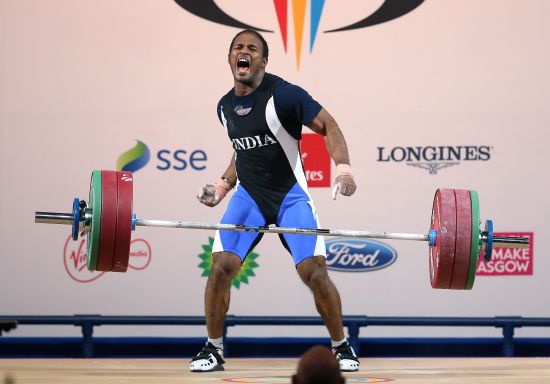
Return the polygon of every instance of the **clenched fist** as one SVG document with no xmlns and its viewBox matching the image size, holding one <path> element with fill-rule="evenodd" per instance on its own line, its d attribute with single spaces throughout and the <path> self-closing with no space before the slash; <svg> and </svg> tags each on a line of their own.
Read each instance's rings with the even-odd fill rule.
<svg viewBox="0 0 550 384">
<path fill-rule="evenodd" d="M 233 187 L 233 186 L 224 180 L 220 179 L 213 184 L 208 184 L 202 187 L 199 191 L 197 195 L 197 199 L 202 203 L 210 207 L 216 206 L 226 195 Z"/>
<path fill-rule="evenodd" d="M 347 164 L 337 164 L 337 176 L 333 184 L 332 191 L 332 198 L 335 199 L 339 193 L 345 196 L 351 196 L 355 191 L 357 187 L 352 174 L 351 167 Z"/>
</svg>

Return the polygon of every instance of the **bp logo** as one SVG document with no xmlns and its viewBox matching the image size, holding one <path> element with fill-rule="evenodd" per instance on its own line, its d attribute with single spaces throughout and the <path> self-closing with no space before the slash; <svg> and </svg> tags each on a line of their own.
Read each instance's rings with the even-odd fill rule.
<svg viewBox="0 0 550 384">
<path fill-rule="evenodd" d="M 241 284 L 248 284 L 248 277 L 255 276 L 254 269 L 260 265 L 256 261 L 260 254 L 250 252 L 243 263 L 239 272 L 236 277 L 232 280 L 231 284 L 238 289 L 240 288 Z M 208 244 L 202 245 L 203 252 L 197 256 L 203 261 L 198 266 L 203 269 L 202 277 L 206 277 L 210 275 L 212 264 L 212 250 L 214 238 L 210 237 L 208 239 Z"/>
<path fill-rule="evenodd" d="M 277 0 L 273 0 L 273 15 L 277 20 L 285 52 L 287 51 L 288 24 L 293 23 L 297 66 L 299 69 L 303 35 L 309 34 L 309 49 L 311 54 L 318 34 L 321 18 L 324 11 L 325 0 Z M 269 33 L 273 31 L 246 23 L 241 18 L 251 17 L 247 13 L 246 2 L 243 2 L 243 12 L 239 15 L 230 15 L 217 5 L 215 0 L 174 0 L 178 5 L 190 13 L 211 22 L 242 29 L 251 29 Z M 338 27 L 323 31 L 324 33 L 342 32 L 374 26 L 383 23 L 396 19 L 412 11 L 422 4 L 425 0 L 384 0 L 377 10 L 369 15 L 362 16 L 360 20 L 351 24 Z M 309 33 L 307 31 L 306 23 L 309 19 Z"/>
</svg>

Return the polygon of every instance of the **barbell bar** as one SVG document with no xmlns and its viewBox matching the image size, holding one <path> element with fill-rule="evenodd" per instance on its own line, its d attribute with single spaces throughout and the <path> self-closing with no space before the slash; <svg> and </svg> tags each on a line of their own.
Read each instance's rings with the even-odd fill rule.
<svg viewBox="0 0 550 384">
<path fill-rule="evenodd" d="M 35 212 L 35 223 L 72 225 L 72 239 L 77 240 L 79 232 L 87 234 L 87 266 L 89 270 L 125 272 L 128 266 L 131 233 L 136 227 L 141 226 L 250 232 L 303 235 L 314 235 L 402 240 L 427 241 L 429 246 L 429 269 L 432 288 L 455 289 L 472 289 L 474 281 L 478 258 L 483 254 L 486 261 L 490 261 L 493 247 L 510 248 L 528 248 L 530 238 L 510 236 L 494 236 L 492 220 L 487 220 L 482 230 L 479 218 L 479 203 L 477 192 L 459 189 L 438 189 L 435 194 L 433 203 L 430 228 L 428 234 L 421 234 L 311 228 L 300 228 L 195 222 L 143 219 L 137 217 L 132 211 L 133 185 L 133 176 L 131 172 L 120 171 L 94 170 L 91 178 L 89 198 L 88 202 L 74 198 L 72 213 L 46 212 Z"/>
</svg>

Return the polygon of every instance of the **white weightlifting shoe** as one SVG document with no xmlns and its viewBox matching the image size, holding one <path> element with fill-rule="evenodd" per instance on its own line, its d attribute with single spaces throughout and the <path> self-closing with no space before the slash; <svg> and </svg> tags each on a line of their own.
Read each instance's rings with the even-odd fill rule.
<svg viewBox="0 0 550 384">
<path fill-rule="evenodd" d="M 349 343 L 346 342 L 337 347 L 333 347 L 332 351 L 336 357 L 339 363 L 340 369 L 343 372 L 351 372 L 358 371 L 360 363 L 353 349 Z"/>
<path fill-rule="evenodd" d="M 215 347 L 212 343 L 208 342 L 197 355 L 193 357 L 190 363 L 190 372 L 205 372 L 220 371 L 224 370 L 223 364 L 226 362 L 223 359 L 223 351 Z"/>
</svg>

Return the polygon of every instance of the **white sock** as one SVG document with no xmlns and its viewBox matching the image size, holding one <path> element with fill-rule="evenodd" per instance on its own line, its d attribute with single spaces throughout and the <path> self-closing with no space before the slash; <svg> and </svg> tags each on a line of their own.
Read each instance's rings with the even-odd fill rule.
<svg viewBox="0 0 550 384">
<path fill-rule="evenodd" d="M 346 341 L 347 343 L 347 339 L 345 338 L 339 341 L 337 341 L 331 340 L 331 344 L 332 348 L 335 348 L 345 343 Z"/>
<path fill-rule="evenodd" d="M 209 342 L 213 344 L 217 349 L 221 349 L 223 352 L 223 337 L 222 337 L 214 339 L 208 338 L 207 342 Z"/>
</svg>

